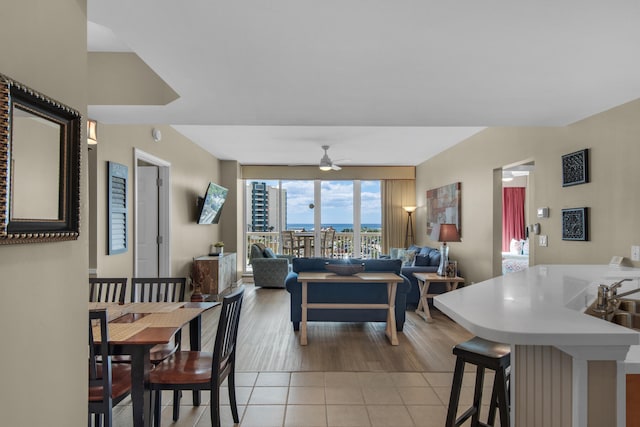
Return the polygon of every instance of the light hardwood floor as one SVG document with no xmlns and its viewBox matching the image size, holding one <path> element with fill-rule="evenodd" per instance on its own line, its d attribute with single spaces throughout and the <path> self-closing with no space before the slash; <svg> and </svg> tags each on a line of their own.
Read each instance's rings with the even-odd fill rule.
<svg viewBox="0 0 640 427">
<path fill-rule="evenodd" d="M 300 347 L 298 332 L 294 332 L 289 317 L 289 294 L 283 289 L 265 289 L 248 284 L 246 288 L 240 324 L 237 358 L 236 388 L 242 427 L 369 426 L 410 426 L 441 427 L 444 423 L 455 360 L 451 352 L 454 345 L 472 337 L 469 333 L 436 310 L 431 311 L 435 322 L 427 323 L 412 311 L 408 311 L 404 331 L 398 334 L 400 345 L 391 347 L 384 333 L 384 323 L 324 323 L 310 322 L 308 330 L 309 345 Z M 163 397 L 162 425 L 176 427 L 201 427 L 210 425 L 208 395 L 203 396 L 203 405 L 197 408 L 190 405 L 190 396 L 183 397 L 180 420 L 174 424 L 171 419 L 171 393 Z M 212 348 L 219 310 L 214 310 L 203 317 L 203 349 Z M 131 426 L 131 407 L 128 399 L 114 409 L 116 427 Z M 470 371 L 465 375 L 460 407 L 466 409 L 472 401 L 474 373 Z M 234 426 L 224 390 L 221 406 L 222 426 Z M 483 400 L 486 404 L 491 393 L 491 374 L 485 381 Z M 188 332 L 185 328 L 182 343 L 188 343 Z"/>
<path fill-rule="evenodd" d="M 403 332 L 398 334 L 400 345 L 391 347 L 384 333 L 385 323 L 349 323 L 309 322 L 308 331 L 309 344 L 303 347 L 299 343 L 299 332 L 294 332 L 289 317 L 289 293 L 283 289 L 270 289 L 245 285 L 246 289 L 239 333 L 237 369 L 241 371 L 337 371 L 438 372 L 453 371 L 455 361 L 451 351 L 453 346 L 472 337 L 468 332 L 435 309 L 433 311 L 434 323 L 427 323 L 412 311 L 406 311 L 407 318 Z M 218 312 L 212 312 L 204 324 L 213 324 Z M 216 330 L 212 328 L 207 335 L 205 341 L 212 340 Z"/>
</svg>

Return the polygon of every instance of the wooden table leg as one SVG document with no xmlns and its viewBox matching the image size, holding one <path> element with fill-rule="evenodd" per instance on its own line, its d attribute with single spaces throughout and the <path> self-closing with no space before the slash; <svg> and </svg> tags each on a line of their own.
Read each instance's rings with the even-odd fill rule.
<svg viewBox="0 0 640 427">
<path fill-rule="evenodd" d="M 153 402 L 150 396 L 150 391 L 148 386 L 149 378 L 149 373 L 151 369 L 150 354 L 150 348 L 153 346 L 135 345 L 131 347 L 131 379 L 132 383 L 131 394 L 133 418 L 133 425 L 136 427 L 150 427 L 153 414 Z"/>
<path fill-rule="evenodd" d="M 302 282 L 302 295 L 301 308 L 302 312 L 301 314 L 300 337 L 300 345 L 307 345 L 307 282 Z"/>
<path fill-rule="evenodd" d="M 201 315 L 199 315 L 192 319 L 189 324 L 190 350 L 193 351 L 201 351 Z M 200 406 L 201 401 L 200 396 L 200 390 L 193 390 L 193 406 Z"/>
<path fill-rule="evenodd" d="M 396 291 L 397 285 L 395 282 L 387 283 L 388 303 L 387 320 L 386 333 L 389 338 L 392 345 L 399 345 L 397 334 L 396 320 L 395 315 L 395 305 Z"/>
<path fill-rule="evenodd" d="M 419 286 L 420 295 L 418 307 L 415 312 L 420 316 L 427 322 L 433 322 L 430 312 L 428 304 L 427 296 L 430 283 L 429 281 L 423 281 L 418 279 L 417 281 Z"/>
</svg>

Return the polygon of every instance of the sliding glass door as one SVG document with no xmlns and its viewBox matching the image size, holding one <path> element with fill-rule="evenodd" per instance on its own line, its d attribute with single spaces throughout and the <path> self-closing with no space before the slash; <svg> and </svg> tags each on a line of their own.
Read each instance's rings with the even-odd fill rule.
<svg viewBox="0 0 640 427">
<path fill-rule="evenodd" d="M 314 242 L 320 242 L 322 231 L 332 227 L 336 232 L 333 249 L 334 257 L 376 258 L 380 254 L 381 222 L 380 181 L 368 181 L 280 180 L 247 180 L 245 183 L 246 255 L 252 243 L 260 242 L 271 248 L 277 253 L 281 253 L 281 230 L 291 230 L 313 234 Z M 313 244 L 311 252 L 305 255 L 321 256 L 319 244 Z"/>
</svg>

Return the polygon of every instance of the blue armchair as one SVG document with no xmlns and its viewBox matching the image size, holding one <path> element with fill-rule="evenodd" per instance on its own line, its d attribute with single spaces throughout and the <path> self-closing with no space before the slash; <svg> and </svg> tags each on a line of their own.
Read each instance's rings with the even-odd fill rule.
<svg viewBox="0 0 640 427">
<path fill-rule="evenodd" d="M 281 255 L 277 255 L 269 248 L 260 243 L 251 244 L 250 255 L 250 263 L 253 269 L 254 285 L 262 287 L 281 288 L 285 288 L 285 280 L 290 270 L 290 261 L 293 256 Z"/>
</svg>

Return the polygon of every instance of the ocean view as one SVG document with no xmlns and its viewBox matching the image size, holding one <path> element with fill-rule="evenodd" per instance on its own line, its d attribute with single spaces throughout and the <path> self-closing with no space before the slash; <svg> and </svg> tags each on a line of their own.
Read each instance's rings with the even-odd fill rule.
<svg viewBox="0 0 640 427">
<path fill-rule="evenodd" d="M 342 232 L 346 229 L 353 230 L 353 224 L 343 223 L 332 223 L 330 224 L 321 224 L 322 228 L 328 228 L 330 227 L 334 229 L 338 232 Z M 287 230 L 305 230 L 310 231 L 314 229 L 314 224 L 292 223 L 294 224 L 287 224 Z M 381 224 L 361 224 L 361 229 L 367 229 L 371 231 L 379 231 L 381 228 Z"/>
</svg>

